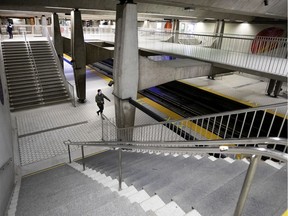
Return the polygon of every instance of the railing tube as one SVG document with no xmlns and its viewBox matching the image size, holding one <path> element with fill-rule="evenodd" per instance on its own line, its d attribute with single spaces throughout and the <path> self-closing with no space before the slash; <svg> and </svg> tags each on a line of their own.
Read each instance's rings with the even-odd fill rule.
<svg viewBox="0 0 288 216">
<path fill-rule="evenodd" d="M 241 216 L 249 191 L 251 187 L 252 183 L 256 170 L 258 162 L 260 158 L 260 156 L 258 155 L 252 155 L 250 164 L 248 169 L 247 172 L 242 188 L 237 204 L 234 214 L 234 216 Z"/>
<path fill-rule="evenodd" d="M 119 191 L 123 190 L 122 189 L 122 150 L 123 149 L 119 148 L 119 152 L 118 157 L 119 155 L 118 160 L 119 158 L 118 162 L 119 176 Z"/>
<path fill-rule="evenodd" d="M 69 163 L 71 163 L 72 162 L 71 157 L 70 145 L 68 145 L 68 151 L 69 159 Z"/>
<path fill-rule="evenodd" d="M 83 171 L 85 171 L 85 167 L 84 154 L 84 146 L 82 145 L 81 147 L 82 157 Z"/>
</svg>

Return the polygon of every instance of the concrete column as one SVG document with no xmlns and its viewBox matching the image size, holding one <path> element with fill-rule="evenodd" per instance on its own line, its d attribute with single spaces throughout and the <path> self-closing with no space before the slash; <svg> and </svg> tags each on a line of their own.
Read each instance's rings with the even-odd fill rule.
<svg viewBox="0 0 288 216">
<path fill-rule="evenodd" d="M 217 20 L 216 23 L 214 31 L 215 35 L 220 36 L 217 40 L 215 44 L 214 48 L 221 49 L 223 37 L 224 32 L 225 22 L 224 20 Z"/>
<path fill-rule="evenodd" d="M 41 30 L 39 19 L 37 16 L 34 18 L 35 26 L 36 27 L 32 29 L 32 34 L 40 34 Z"/>
<path fill-rule="evenodd" d="M 173 43 L 178 43 L 179 39 L 179 31 L 180 23 L 178 19 L 175 19 L 173 22 L 173 32 L 174 38 L 172 39 L 174 39 Z"/>
<path fill-rule="evenodd" d="M 61 35 L 59 20 L 58 14 L 57 13 L 53 13 L 52 16 L 52 35 L 54 46 L 56 50 L 59 60 L 63 69 L 63 39 Z"/>
<path fill-rule="evenodd" d="M 76 91 L 79 103 L 84 103 L 86 98 L 86 52 L 84 39 L 81 15 L 80 11 L 76 8 L 75 10 L 71 12 L 71 47 L 72 61 L 73 68 L 76 87 Z"/>
<path fill-rule="evenodd" d="M 277 97 L 279 94 L 280 93 L 283 82 L 278 80 L 277 79 L 274 91 L 274 97 Z"/>
<path fill-rule="evenodd" d="M 128 99 L 131 98 L 135 100 L 137 96 L 139 73 L 138 39 L 137 22 L 137 9 L 136 4 L 130 3 L 131 2 L 126 3 L 122 2 L 122 4 L 118 4 L 116 8 L 116 24 L 115 43 L 114 56 L 113 79 L 115 83 L 114 85 L 115 105 L 116 123 L 117 127 L 122 128 L 132 126 L 134 125 L 135 113 L 135 107 L 129 103 Z M 123 140 L 121 137 L 118 138 Z M 130 139 L 126 137 L 125 139 Z"/>
<path fill-rule="evenodd" d="M 41 19 L 42 29 L 42 36 L 45 37 L 47 36 L 47 29 L 46 31 L 47 27 L 47 20 L 45 16 L 46 15 L 42 15 Z"/>
<path fill-rule="evenodd" d="M 267 91 L 268 96 L 270 96 L 271 92 L 272 93 L 275 86 L 276 80 L 274 79 L 270 79 Z"/>
</svg>

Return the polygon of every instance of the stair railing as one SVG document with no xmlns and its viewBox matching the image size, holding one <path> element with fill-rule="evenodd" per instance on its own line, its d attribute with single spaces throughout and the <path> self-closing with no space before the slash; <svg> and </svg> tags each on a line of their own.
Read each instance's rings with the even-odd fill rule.
<svg viewBox="0 0 288 216">
<path fill-rule="evenodd" d="M 72 105 L 75 107 L 76 107 L 75 95 L 74 90 L 74 86 L 68 81 L 67 80 L 62 66 L 58 57 L 58 55 L 55 48 L 50 36 L 49 32 L 47 27 L 44 27 L 45 34 L 52 51 L 52 53 L 56 62 L 58 70 L 60 71 L 60 76 L 61 74 L 62 79 L 64 82 L 65 87 L 68 93 L 71 100 Z"/>
<path fill-rule="evenodd" d="M 23 32 L 24 39 L 26 47 L 29 57 L 33 72 L 35 79 L 35 83 L 37 87 L 36 87 L 38 95 L 41 97 L 42 103 L 43 101 L 43 89 L 41 83 L 40 85 L 40 81 L 39 72 L 36 63 L 31 46 L 30 42 L 27 38 L 26 32 Z"/>
<path fill-rule="evenodd" d="M 141 125 L 128 128 L 118 128 L 113 132 L 113 125 L 108 123 L 108 119 L 104 119 L 107 121 L 103 126 L 105 131 L 102 139 L 106 141 L 117 141 L 117 133 L 123 140 L 130 141 L 172 141 L 195 140 L 237 139 L 247 138 L 270 137 L 287 137 L 287 103 L 280 103 L 278 104 L 270 105 L 253 108 L 239 110 L 207 115 L 179 120 L 173 120 L 147 125 Z M 274 149 L 277 148 L 277 145 L 269 146 Z M 282 151 L 287 151 L 287 146 Z M 286 114 L 279 114 L 280 111 Z M 175 133 L 171 133 L 172 130 Z"/>
<path fill-rule="evenodd" d="M 263 156 L 275 159 L 279 161 L 279 163 L 283 162 L 287 163 L 288 159 L 288 154 L 283 152 L 262 147 L 271 144 L 284 145 L 287 149 L 287 139 L 282 139 L 277 137 L 272 138 L 237 139 L 215 140 L 203 140 L 197 141 L 197 140 L 177 142 L 162 142 L 158 141 L 154 142 L 150 141 L 146 142 L 129 142 L 113 141 L 79 142 L 72 142 L 69 140 L 63 143 L 68 146 L 69 162 L 70 164 L 72 162 L 70 149 L 70 145 L 74 145 L 81 146 L 83 170 L 85 170 L 85 159 L 84 146 L 110 147 L 108 148 L 118 149 L 118 174 L 119 190 L 123 189 L 122 188 L 122 149 L 162 152 L 161 151 L 172 153 L 189 154 L 194 153 L 201 154 L 216 153 L 220 154 L 224 151 L 229 154 L 246 154 L 250 155 L 250 162 L 243 185 L 241 191 L 234 214 L 236 216 L 240 216 L 242 212 L 249 193 L 258 163 L 261 157 Z M 227 145 L 232 143 L 237 145 L 228 148 Z M 252 144 L 252 147 L 248 147 L 249 144 Z M 254 147 L 254 146 L 261 145 L 261 147 Z"/>
<path fill-rule="evenodd" d="M 2 42 L 3 44 L 2 40 L 4 39 L 4 36 L 0 34 L 0 81 L 1 83 L 0 88 L 4 88 L 5 89 L 1 89 L 3 92 L 3 103 L 7 105 L 7 107 L 10 107 L 9 94 L 7 81 L 6 77 L 6 73 L 5 68 L 3 55 Z"/>
</svg>

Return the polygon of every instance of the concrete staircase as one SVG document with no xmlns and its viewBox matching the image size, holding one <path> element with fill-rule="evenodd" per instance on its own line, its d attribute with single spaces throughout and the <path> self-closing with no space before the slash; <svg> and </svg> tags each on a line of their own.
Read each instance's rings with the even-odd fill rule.
<svg viewBox="0 0 288 216">
<path fill-rule="evenodd" d="M 10 107 L 11 111 L 15 111 L 23 109 L 32 108 L 45 105 L 69 101 L 69 96 L 66 90 L 62 77 L 58 68 L 50 46 L 48 42 L 44 40 L 42 41 L 30 41 L 25 43 L 25 41 L 5 41 L 1 43 L 8 89 L 9 95 Z"/>
<path fill-rule="evenodd" d="M 159 216 L 178 215 L 227 216 L 232 216 L 234 212 L 244 180 L 249 163 L 248 161 L 234 160 L 230 158 L 222 159 L 217 159 L 213 157 L 190 156 L 162 154 L 159 155 L 140 152 L 127 151 L 122 154 L 122 165 L 123 181 L 127 184 L 128 188 L 136 188 L 127 197 L 136 196 L 132 199 L 140 200 L 140 204 L 146 210 L 152 210 Z M 285 166 L 276 168 L 262 161 L 261 161 L 258 166 L 247 202 L 246 203 L 243 215 L 263 216 L 264 215 L 277 215 L 276 212 L 283 214 L 287 207 L 287 167 Z M 98 155 L 85 159 L 86 166 L 114 180 L 118 178 L 118 151 L 108 151 Z M 271 165 L 275 165 L 273 161 L 269 161 Z"/>
<path fill-rule="evenodd" d="M 22 179 L 18 203 L 13 200 L 7 215 L 27 215 L 31 216 L 42 215 L 67 215 L 128 216 L 140 216 L 145 215 L 156 216 L 233 216 L 249 163 L 246 159 L 242 160 L 234 160 L 230 158 L 218 159 L 212 156 L 188 155 L 183 155 L 143 151 L 122 151 L 122 169 L 123 177 L 122 190 L 118 192 L 118 151 L 110 150 L 85 159 L 86 168 L 83 172 L 83 161 L 73 162 L 70 166 L 66 165 L 27 177 Z M 259 162 L 252 186 L 242 215 L 249 216 L 261 216 L 282 215 L 287 209 L 287 167 L 269 160 Z"/>
<path fill-rule="evenodd" d="M 110 215 L 125 216 L 156 216 L 152 211 L 146 212 L 137 204 L 131 204 L 127 198 L 120 196 L 117 192 L 113 192 L 108 188 L 75 170 L 69 166 L 65 165 L 45 172 L 22 179 L 22 181 L 17 208 L 16 215 L 39 216 L 65 215 L 70 216 L 89 215 L 106 216 Z"/>
</svg>

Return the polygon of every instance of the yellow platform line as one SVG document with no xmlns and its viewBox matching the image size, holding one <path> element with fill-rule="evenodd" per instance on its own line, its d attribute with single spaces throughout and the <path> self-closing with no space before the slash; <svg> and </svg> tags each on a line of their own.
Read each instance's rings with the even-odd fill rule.
<svg viewBox="0 0 288 216">
<path fill-rule="evenodd" d="M 240 100 L 237 98 L 232 97 L 218 92 L 210 89 L 206 87 L 197 86 L 197 85 L 190 83 L 184 80 L 180 80 L 177 82 L 181 82 L 183 83 L 191 86 L 205 91 L 211 93 L 228 99 L 245 105 L 253 108 L 257 108 L 258 106 L 258 104 Z M 276 116 L 283 118 L 285 118 L 285 115 L 286 114 L 276 113 Z M 274 115 L 274 111 L 272 110 L 267 110 L 267 112 L 273 115 Z M 288 115 L 286 118 L 287 119 L 288 119 Z"/>
<path fill-rule="evenodd" d="M 147 98 L 140 94 L 138 94 L 138 102 L 143 102 L 154 108 L 163 113 L 169 117 L 169 120 L 179 120 L 183 119 L 183 117 L 174 112 L 159 104 Z M 196 132 L 202 136 L 208 139 L 222 139 L 222 138 L 215 134 L 190 121 L 186 121 L 181 123 L 182 126 L 185 126 Z"/>
<path fill-rule="evenodd" d="M 288 216 L 288 209 L 281 215 L 284 216 Z"/>
<path fill-rule="evenodd" d="M 95 69 L 89 66 L 86 66 L 87 70 L 88 69 L 93 73 L 94 73 L 99 77 L 108 82 L 113 81 L 111 80 L 114 80 L 109 77 L 101 73 Z"/>
<path fill-rule="evenodd" d="M 99 77 L 103 79 L 108 82 L 110 82 L 112 79 L 109 77 L 101 73 L 95 69 L 89 66 L 86 66 L 86 70 L 87 69 L 98 76 Z M 65 58 L 70 61 L 71 61 L 72 58 L 68 55 L 67 54 L 63 54 L 64 58 Z"/>
<path fill-rule="evenodd" d="M 226 98 L 230 100 L 232 100 L 239 103 L 243 104 L 247 106 L 254 107 L 254 108 L 258 107 L 256 103 L 252 103 L 247 101 L 238 100 L 240 99 L 233 97 L 223 94 L 219 92 L 217 92 L 206 87 L 198 86 L 187 81 L 183 80 L 179 80 L 178 82 L 182 82 L 183 83 L 197 88 L 213 94 Z"/>
</svg>

